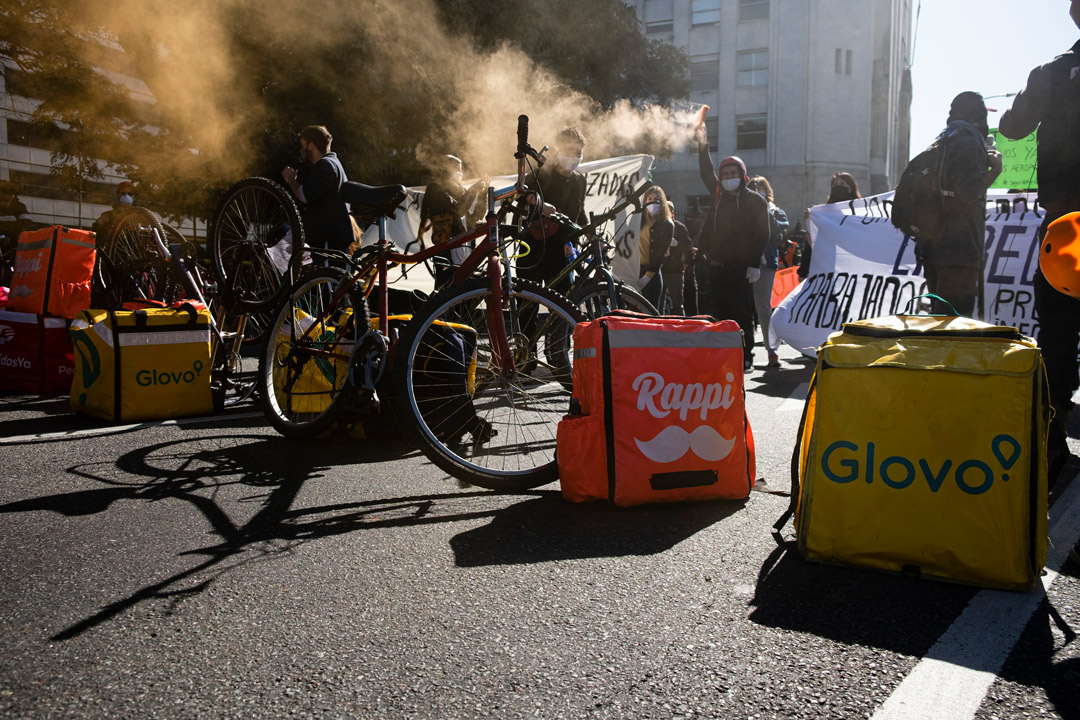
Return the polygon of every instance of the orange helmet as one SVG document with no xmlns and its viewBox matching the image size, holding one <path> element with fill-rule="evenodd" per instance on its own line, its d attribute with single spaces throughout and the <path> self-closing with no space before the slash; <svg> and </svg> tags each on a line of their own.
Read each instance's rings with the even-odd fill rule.
<svg viewBox="0 0 1080 720">
<path fill-rule="evenodd" d="M 1072 212 L 1057 219 L 1050 223 L 1040 246 L 1039 259 L 1040 269 L 1047 282 L 1058 291 L 1070 296 L 1080 298 L 1080 212 Z"/>
</svg>

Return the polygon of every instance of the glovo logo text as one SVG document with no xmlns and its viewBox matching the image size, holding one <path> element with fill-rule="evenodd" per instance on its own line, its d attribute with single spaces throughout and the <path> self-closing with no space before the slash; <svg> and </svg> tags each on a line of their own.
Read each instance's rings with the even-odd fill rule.
<svg viewBox="0 0 1080 720">
<path fill-rule="evenodd" d="M 910 458 L 900 455 L 879 458 L 875 444 L 868 441 L 864 448 L 853 442 L 842 440 L 836 441 L 827 446 L 821 456 L 821 468 L 826 478 L 835 483 L 846 484 L 861 480 L 868 484 L 879 482 L 892 489 L 903 490 L 923 482 L 935 494 L 946 483 L 955 483 L 960 490 L 969 495 L 980 495 L 990 490 L 996 481 L 1009 482 L 1008 472 L 1020 456 L 1021 444 L 1009 434 L 998 434 L 990 443 L 989 452 L 994 458 L 948 459 L 932 462 L 924 458 Z"/>
<path fill-rule="evenodd" d="M 194 383 L 201 373 L 204 364 L 200 361 L 195 361 L 192 365 L 192 369 L 184 371 L 161 370 L 153 368 L 140 370 L 136 373 L 135 378 L 137 384 L 144 387 L 177 385 Z"/>
</svg>

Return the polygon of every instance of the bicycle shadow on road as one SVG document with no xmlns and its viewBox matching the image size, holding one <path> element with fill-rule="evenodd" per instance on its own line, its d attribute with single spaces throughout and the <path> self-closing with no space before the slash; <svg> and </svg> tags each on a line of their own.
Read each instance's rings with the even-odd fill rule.
<svg viewBox="0 0 1080 720">
<path fill-rule="evenodd" d="M 944 582 L 909 578 L 857 568 L 811 563 L 800 558 L 796 549 L 779 546 L 767 559 L 760 570 L 749 620 L 761 625 L 810 634 L 842 643 L 882 649 L 910 656 L 922 657 L 963 610 L 979 588 Z"/>
<path fill-rule="evenodd" d="M 178 550 L 177 555 L 204 558 L 198 563 L 104 606 L 101 610 L 52 636 L 53 640 L 71 639 L 145 601 L 197 594 L 207 589 L 215 578 L 241 564 L 292 550 L 300 542 L 369 526 L 367 517 L 375 512 L 385 513 L 396 506 L 392 500 L 373 503 L 377 508 L 343 513 L 337 508 L 297 510 L 292 507 L 303 486 L 334 466 L 390 461 L 415 451 L 402 443 L 381 443 L 372 448 L 328 443 L 292 442 L 276 436 L 236 434 L 168 441 L 130 451 L 113 462 L 80 464 L 67 468 L 67 474 L 105 484 L 101 487 L 26 499 L 0 505 L 0 513 L 49 511 L 73 518 L 107 511 L 117 501 L 157 502 L 171 499 L 187 502 L 200 512 L 220 541 L 212 546 Z M 401 503 L 414 515 L 429 497 Z"/>
<path fill-rule="evenodd" d="M 458 567 L 527 564 L 560 560 L 649 555 L 661 553 L 743 508 L 746 501 L 724 501 L 660 504 L 623 508 L 604 503 L 573 504 L 563 500 L 558 491 L 545 491 L 538 497 L 512 505 L 495 513 L 490 524 L 464 532 L 452 538 L 450 542 Z"/>
</svg>

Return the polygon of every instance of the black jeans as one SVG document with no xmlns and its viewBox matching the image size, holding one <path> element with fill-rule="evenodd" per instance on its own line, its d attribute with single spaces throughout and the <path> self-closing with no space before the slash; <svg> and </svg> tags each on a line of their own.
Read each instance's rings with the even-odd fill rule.
<svg viewBox="0 0 1080 720">
<path fill-rule="evenodd" d="M 752 285 L 747 280 L 747 267 L 742 265 L 711 265 L 709 273 L 709 314 L 719 320 L 730 319 L 737 322 L 743 333 L 744 361 L 749 363 L 752 359 L 754 344 L 754 305 Z"/>
</svg>

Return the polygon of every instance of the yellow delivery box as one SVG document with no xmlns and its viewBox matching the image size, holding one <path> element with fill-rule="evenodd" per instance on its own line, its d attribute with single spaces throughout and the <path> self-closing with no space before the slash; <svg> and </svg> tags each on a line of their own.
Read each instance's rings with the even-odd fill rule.
<svg viewBox="0 0 1080 720">
<path fill-rule="evenodd" d="M 960 317 L 898 315 L 847 324 L 820 348 L 793 462 L 793 506 L 798 551 L 808 560 L 859 566 L 999 588 L 1029 588 L 1038 578 L 1046 558 L 1047 485 L 1046 442 L 1049 412 L 1041 353 L 1035 343 L 1013 328 L 996 326 Z"/>
</svg>

